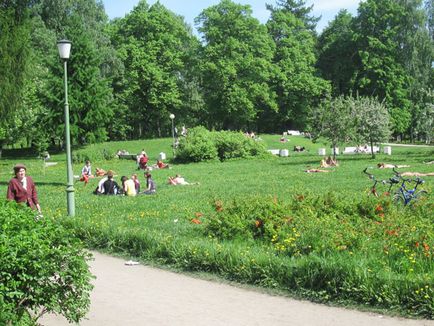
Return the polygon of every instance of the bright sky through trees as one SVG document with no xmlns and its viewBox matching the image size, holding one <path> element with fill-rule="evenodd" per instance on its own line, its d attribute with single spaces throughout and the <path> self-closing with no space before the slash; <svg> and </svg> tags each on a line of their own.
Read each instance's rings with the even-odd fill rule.
<svg viewBox="0 0 434 326">
<path fill-rule="evenodd" d="M 355 14 L 360 0 L 309 0 L 305 3 L 308 5 L 314 4 L 313 13 L 316 16 L 322 16 L 322 19 L 318 22 L 317 30 L 320 31 L 327 25 L 329 21 L 333 19 L 340 9 L 346 9 L 353 14 Z M 219 0 L 168 0 L 160 0 L 160 3 L 172 11 L 185 17 L 185 19 L 190 25 L 194 27 L 194 18 L 197 17 L 202 10 L 210 6 L 218 4 Z M 106 11 L 110 19 L 117 17 L 122 17 L 136 6 L 139 0 L 103 0 Z M 249 4 L 252 8 L 254 17 L 258 18 L 263 23 L 268 19 L 269 13 L 265 7 L 266 3 L 273 4 L 276 2 L 272 0 L 237 0 L 233 2 L 244 4 Z M 148 4 L 153 4 L 157 0 L 147 0 Z"/>
</svg>

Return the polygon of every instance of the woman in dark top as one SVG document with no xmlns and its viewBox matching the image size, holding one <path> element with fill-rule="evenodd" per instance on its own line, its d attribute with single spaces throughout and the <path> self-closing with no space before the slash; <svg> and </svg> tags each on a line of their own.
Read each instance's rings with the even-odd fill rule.
<svg viewBox="0 0 434 326">
<path fill-rule="evenodd" d="M 7 191 L 7 199 L 12 201 L 13 200 L 19 203 L 25 204 L 33 209 L 37 209 L 40 214 L 41 210 L 38 199 L 35 185 L 32 179 L 28 176 L 26 176 L 26 167 L 22 164 L 15 164 L 14 169 L 15 177 L 10 180 Z"/>
<path fill-rule="evenodd" d="M 145 176 L 147 180 L 147 189 L 142 193 L 145 194 L 149 195 L 151 194 L 155 194 L 156 192 L 156 185 L 152 178 L 151 174 L 147 172 L 146 171 Z"/>
</svg>

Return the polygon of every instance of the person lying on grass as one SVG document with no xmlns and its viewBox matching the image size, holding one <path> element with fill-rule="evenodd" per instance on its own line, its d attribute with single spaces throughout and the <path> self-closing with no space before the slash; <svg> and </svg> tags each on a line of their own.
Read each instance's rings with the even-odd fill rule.
<svg viewBox="0 0 434 326">
<path fill-rule="evenodd" d="M 103 169 L 97 167 L 96 170 L 96 176 L 99 177 L 105 176 L 107 172 Z"/>
<path fill-rule="evenodd" d="M 434 176 L 434 172 L 423 173 L 415 172 L 404 172 L 399 174 L 402 176 L 414 176 L 418 177 L 425 176 Z"/>
<path fill-rule="evenodd" d="M 176 176 L 174 177 L 169 177 L 168 184 L 171 185 L 198 185 L 199 183 L 200 182 L 191 183 L 187 182 L 180 174 L 176 174 Z"/>
<path fill-rule="evenodd" d="M 170 169 L 170 168 L 169 164 L 165 164 L 162 160 L 157 160 L 157 163 L 153 165 L 152 164 L 152 168 L 157 169 L 166 169 L 164 168 Z"/>
<path fill-rule="evenodd" d="M 308 169 L 303 172 L 310 173 L 326 173 L 331 172 L 330 170 L 314 169 Z"/>
<path fill-rule="evenodd" d="M 388 168 L 398 168 L 411 167 L 408 165 L 398 165 L 382 163 L 378 163 L 377 166 L 377 167 L 381 169 Z"/>
</svg>

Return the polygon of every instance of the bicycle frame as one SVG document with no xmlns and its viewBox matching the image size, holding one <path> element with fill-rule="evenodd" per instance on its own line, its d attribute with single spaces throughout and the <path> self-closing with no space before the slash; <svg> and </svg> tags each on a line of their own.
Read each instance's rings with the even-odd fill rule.
<svg viewBox="0 0 434 326">
<path fill-rule="evenodd" d="M 363 173 L 367 174 L 370 179 L 374 181 L 374 183 L 372 187 L 371 188 L 370 193 L 372 193 L 375 197 L 379 197 L 376 187 L 378 182 L 379 182 L 375 177 L 374 175 L 367 172 L 367 168 L 366 167 L 363 171 Z M 389 188 L 388 188 L 387 192 L 383 192 L 383 194 L 390 194 L 390 193 L 392 186 L 397 182 L 392 181 L 392 177 L 390 180 L 382 180 L 381 183 L 384 184 L 389 184 Z"/>
<path fill-rule="evenodd" d="M 401 181 L 401 185 L 396 194 L 397 196 L 401 196 L 404 201 L 405 206 L 409 204 L 414 197 L 415 197 L 416 191 L 419 185 L 424 183 L 424 180 L 417 178 L 413 180 L 411 179 L 406 179 L 401 176 L 399 172 L 395 170 L 395 167 L 393 170 L 396 176 L 396 177 L 400 178 Z M 406 183 L 410 183 L 412 182 L 416 182 L 415 186 L 411 189 L 407 189 L 406 184 Z"/>
</svg>

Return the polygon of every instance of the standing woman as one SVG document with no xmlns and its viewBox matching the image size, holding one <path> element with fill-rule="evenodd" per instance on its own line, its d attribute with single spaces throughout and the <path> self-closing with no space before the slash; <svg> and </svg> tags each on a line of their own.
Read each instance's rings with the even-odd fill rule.
<svg viewBox="0 0 434 326">
<path fill-rule="evenodd" d="M 13 169 L 14 169 L 15 177 L 10 180 L 7 191 L 7 199 L 12 201 L 13 200 L 19 203 L 24 203 L 28 206 L 33 209 L 37 209 L 40 214 L 41 210 L 38 199 L 35 185 L 31 177 L 26 176 L 26 169 L 25 165 L 21 164 L 16 164 Z"/>
</svg>

